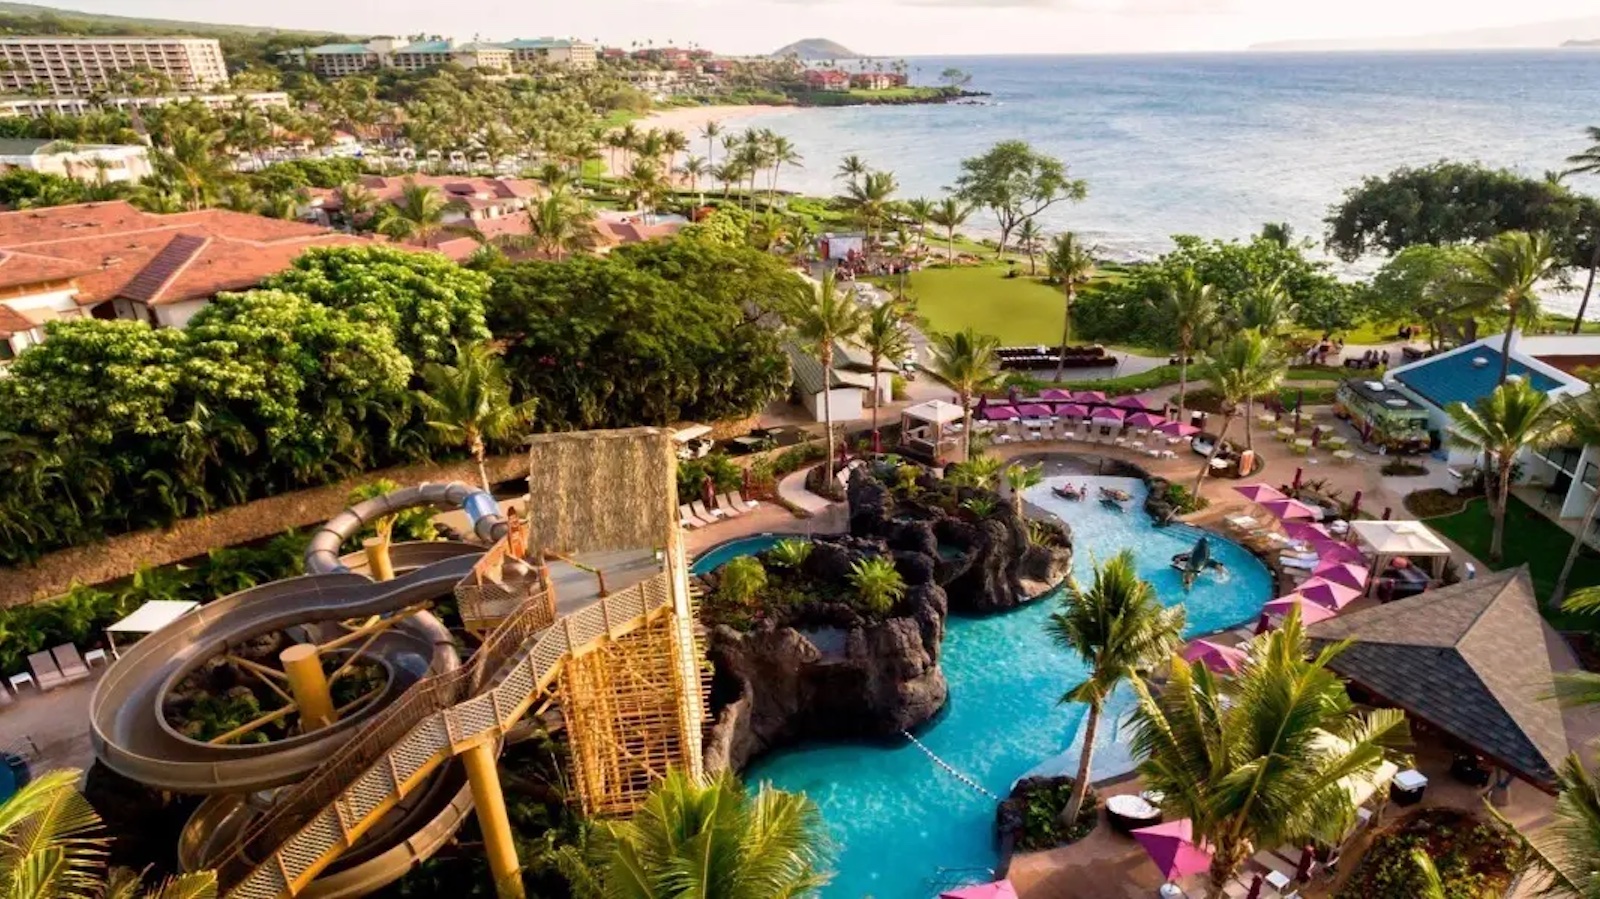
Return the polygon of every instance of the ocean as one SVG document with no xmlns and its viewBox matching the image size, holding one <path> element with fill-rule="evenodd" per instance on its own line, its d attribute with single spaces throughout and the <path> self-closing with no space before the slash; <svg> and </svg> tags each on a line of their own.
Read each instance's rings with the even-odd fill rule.
<svg viewBox="0 0 1600 899">
<path fill-rule="evenodd" d="M 872 167 L 895 172 L 902 198 L 937 197 L 957 176 L 960 161 L 1003 139 L 1021 138 L 1067 162 L 1072 175 L 1089 183 L 1085 202 L 1057 205 L 1040 218 L 1049 231 L 1072 229 L 1092 241 L 1107 259 L 1147 259 L 1171 246 L 1171 234 L 1243 239 L 1267 222 L 1288 221 L 1299 235 L 1321 244 L 1328 209 L 1365 176 L 1442 159 L 1474 160 L 1535 176 L 1562 168 L 1566 157 L 1586 148 L 1584 128 L 1600 124 L 1600 50 L 1458 52 L 913 58 L 912 81 L 933 84 L 947 66 L 972 73 L 971 89 L 992 94 L 987 104 L 780 110 L 740 119 L 731 127 L 768 127 L 796 142 L 804 168 L 783 170 L 780 187 L 812 194 L 838 194 L 837 164 L 845 154 L 860 154 Z M 980 234 L 994 224 L 980 212 L 965 230 Z M 1600 177 L 1574 180 L 1575 188 L 1600 194 Z M 1563 311 L 1571 298 L 1554 297 L 1548 306 Z"/>
</svg>

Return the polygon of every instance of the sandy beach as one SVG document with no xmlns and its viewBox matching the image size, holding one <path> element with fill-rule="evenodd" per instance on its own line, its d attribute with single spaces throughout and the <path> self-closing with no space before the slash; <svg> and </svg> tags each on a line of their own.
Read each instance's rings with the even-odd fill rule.
<svg viewBox="0 0 1600 899">
<path fill-rule="evenodd" d="M 682 107 L 657 110 L 635 123 L 635 127 L 642 131 L 653 129 L 666 130 L 679 129 L 693 140 L 697 138 L 702 127 L 709 121 L 716 121 L 726 126 L 734 123 L 741 119 L 765 113 L 796 108 L 770 105 L 727 105 L 719 106 Z"/>
</svg>

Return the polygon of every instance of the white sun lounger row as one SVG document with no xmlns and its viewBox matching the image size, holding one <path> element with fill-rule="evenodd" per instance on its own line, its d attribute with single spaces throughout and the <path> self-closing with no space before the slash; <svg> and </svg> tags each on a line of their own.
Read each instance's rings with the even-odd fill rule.
<svg viewBox="0 0 1600 899">
<path fill-rule="evenodd" d="M 716 495 L 717 505 L 709 508 L 700 499 L 679 506 L 680 522 L 685 529 L 692 530 L 713 524 L 723 520 L 738 517 L 755 508 L 760 504 L 756 501 L 746 499 L 735 490 Z"/>
</svg>

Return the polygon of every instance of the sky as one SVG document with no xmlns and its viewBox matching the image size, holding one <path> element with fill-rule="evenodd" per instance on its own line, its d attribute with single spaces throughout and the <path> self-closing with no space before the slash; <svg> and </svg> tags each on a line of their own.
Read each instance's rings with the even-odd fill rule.
<svg viewBox="0 0 1600 899">
<path fill-rule="evenodd" d="M 264 4 L 187 0 L 32 0 L 40 3 L 111 14 L 269 25 L 357 33 L 437 33 L 462 39 L 567 36 L 624 46 L 653 39 L 656 45 L 694 43 L 723 53 L 767 53 L 800 38 L 827 37 L 863 54 L 892 56 L 1020 53 L 1209 51 L 1238 50 L 1260 42 L 1305 39 L 1375 39 L 1389 36 L 1451 32 L 1595 16 L 1596 0 L 1332 0 L 333 0 L 277 0 Z M 1595 34 L 1561 34 L 1565 37 L 1600 38 Z"/>
</svg>

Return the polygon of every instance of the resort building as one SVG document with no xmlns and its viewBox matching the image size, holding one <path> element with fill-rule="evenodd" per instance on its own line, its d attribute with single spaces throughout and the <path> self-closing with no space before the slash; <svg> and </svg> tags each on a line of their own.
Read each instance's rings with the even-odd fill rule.
<svg viewBox="0 0 1600 899">
<path fill-rule="evenodd" d="M 0 139 L 0 171 L 23 170 L 59 175 L 90 183 L 136 183 L 153 172 L 146 146 L 139 145 L 109 145 L 77 144 L 70 141 L 34 139 Z"/>
<path fill-rule="evenodd" d="M 317 75 L 330 78 L 375 71 L 388 68 L 411 72 L 452 64 L 463 67 L 509 73 L 518 64 L 542 63 L 581 69 L 593 69 L 597 60 L 596 47 L 583 42 L 545 38 L 534 40 L 519 39 L 501 43 L 477 42 L 458 45 L 449 40 L 428 41 L 403 44 L 392 38 L 376 38 L 363 43 L 328 44 L 289 53 Z"/>
<path fill-rule="evenodd" d="M 51 321 L 84 317 L 146 321 L 156 326 L 181 327 L 219 292 L 247 290 L 284 268 L 309 247 L 360 244 L 363 239 L 335 233 L 317 226 L 216 209 L 164 215 L 143 212 L 122 200 L 0 213 L 0 362 L 44 339 L 43 326 Z"/>
<path fill-rule="evenodd" d="M 1385 378 L 1385 385 L 1416 403 L 1427 416 L 1431 432 L 1444 447 L 1451 467 L 1467 471 L 1479 462 L 1470 451 L 1449 448 L 1447 437 L 1451 426 L 1447 408 L 1458 401 L 1471 406 L 1491 394 L 1499 382 L 1504 334 L 1487 337 L 1438 355 L 1392 369 Z M 1586 393 L 1592 385 L 1583 375 L 1590 369 L 1600 369 L 1600 335 L 1526 335 L 1515 333 L 1511 350 L 1510 377 L 1522 379 L 1556 399 Z M 1557 520 L 1581 518 L 1600 483 L 1600 446 L 1538 448 L 1524 451 L 1522 484 L 1544 489 L 1537 504 Z"/>
<path fill-rule="evenodd" d="M 193 94 L 144 97 L 60 97 L 0 99 L 0 118 L 21 116 L 37 117 L 49 114 L 82 115 L 101 109 L 140 109 L 157 107 L 172 103 L 199 103 L 212 110 L 223 110 L 237 105 L 241 98 L 257 109 L 289 109 L 291 104 L 288 92 L 272 91 L 268 92 Z"/>
<path fill-rule="evenodd" d="M 117 90 L 130 77 L 143 72 L 166 79 L 176 91 L 204 92 L 228 85 L 228 75 L 219 42 L 214 39 L 170 37 L 93 37 L 23 36 L 0 38 L 0 93 L 19 94 L 41 89 L 53 96 L 72 96 Z"/>
<path fill-rule="evenodd" d="M 827 69 L 813 69 L 803 72 L 802 79 L 807 88 L 812 90 L 838 92 L 847 92 L 851 87 L 851 77 L 842 71 Z"/>
<path fill-rule="evenodd" d="M 484 241 L 506 236 L 529 234 L 529 225 L 525 212 L 529 205 L 543 195 L 543 188 L 535 182 L 523 179 L 412 174 L 401 177 L 369 175 L 359 179 L 359 184 L 371 192 L 378 203 L 399 203 L 408 184 L 434 188 L 450 203 L 443 220 L 447 231 L 429 242 L 429 246 L 458 261 L 471 255 Z M 337 190 L 313 189 L 303 215 L 320 225 L 351 224 L 343 221 L 341 196 Z"/>
<path fill-rule="evenodd" d="M 866 409 L 892 402 L 892 375 L 898 372 L 889 359 L 880 361 L 879 393 L 874 397 L 874 381 L 870 356 L 860 347 L 841 341 L 835 343 L 833 369 L 825 374 L 822 364 L 811 349 L 792 342 L 785 347 L 791 363 L 792 389 L 794 398 L 818 423 L 825 419 L 824 394 L 828 394 L 828 402 L 834 422 L 866 418 Z"/>
<path fill-rule="evenodd" d="M 907 82 L 906 76 L 895 73 L 872 72 L 851 74 L 849 78 L 850 88 L 869 90 L 886 90 L 905 86 Z"/>
</svg>

